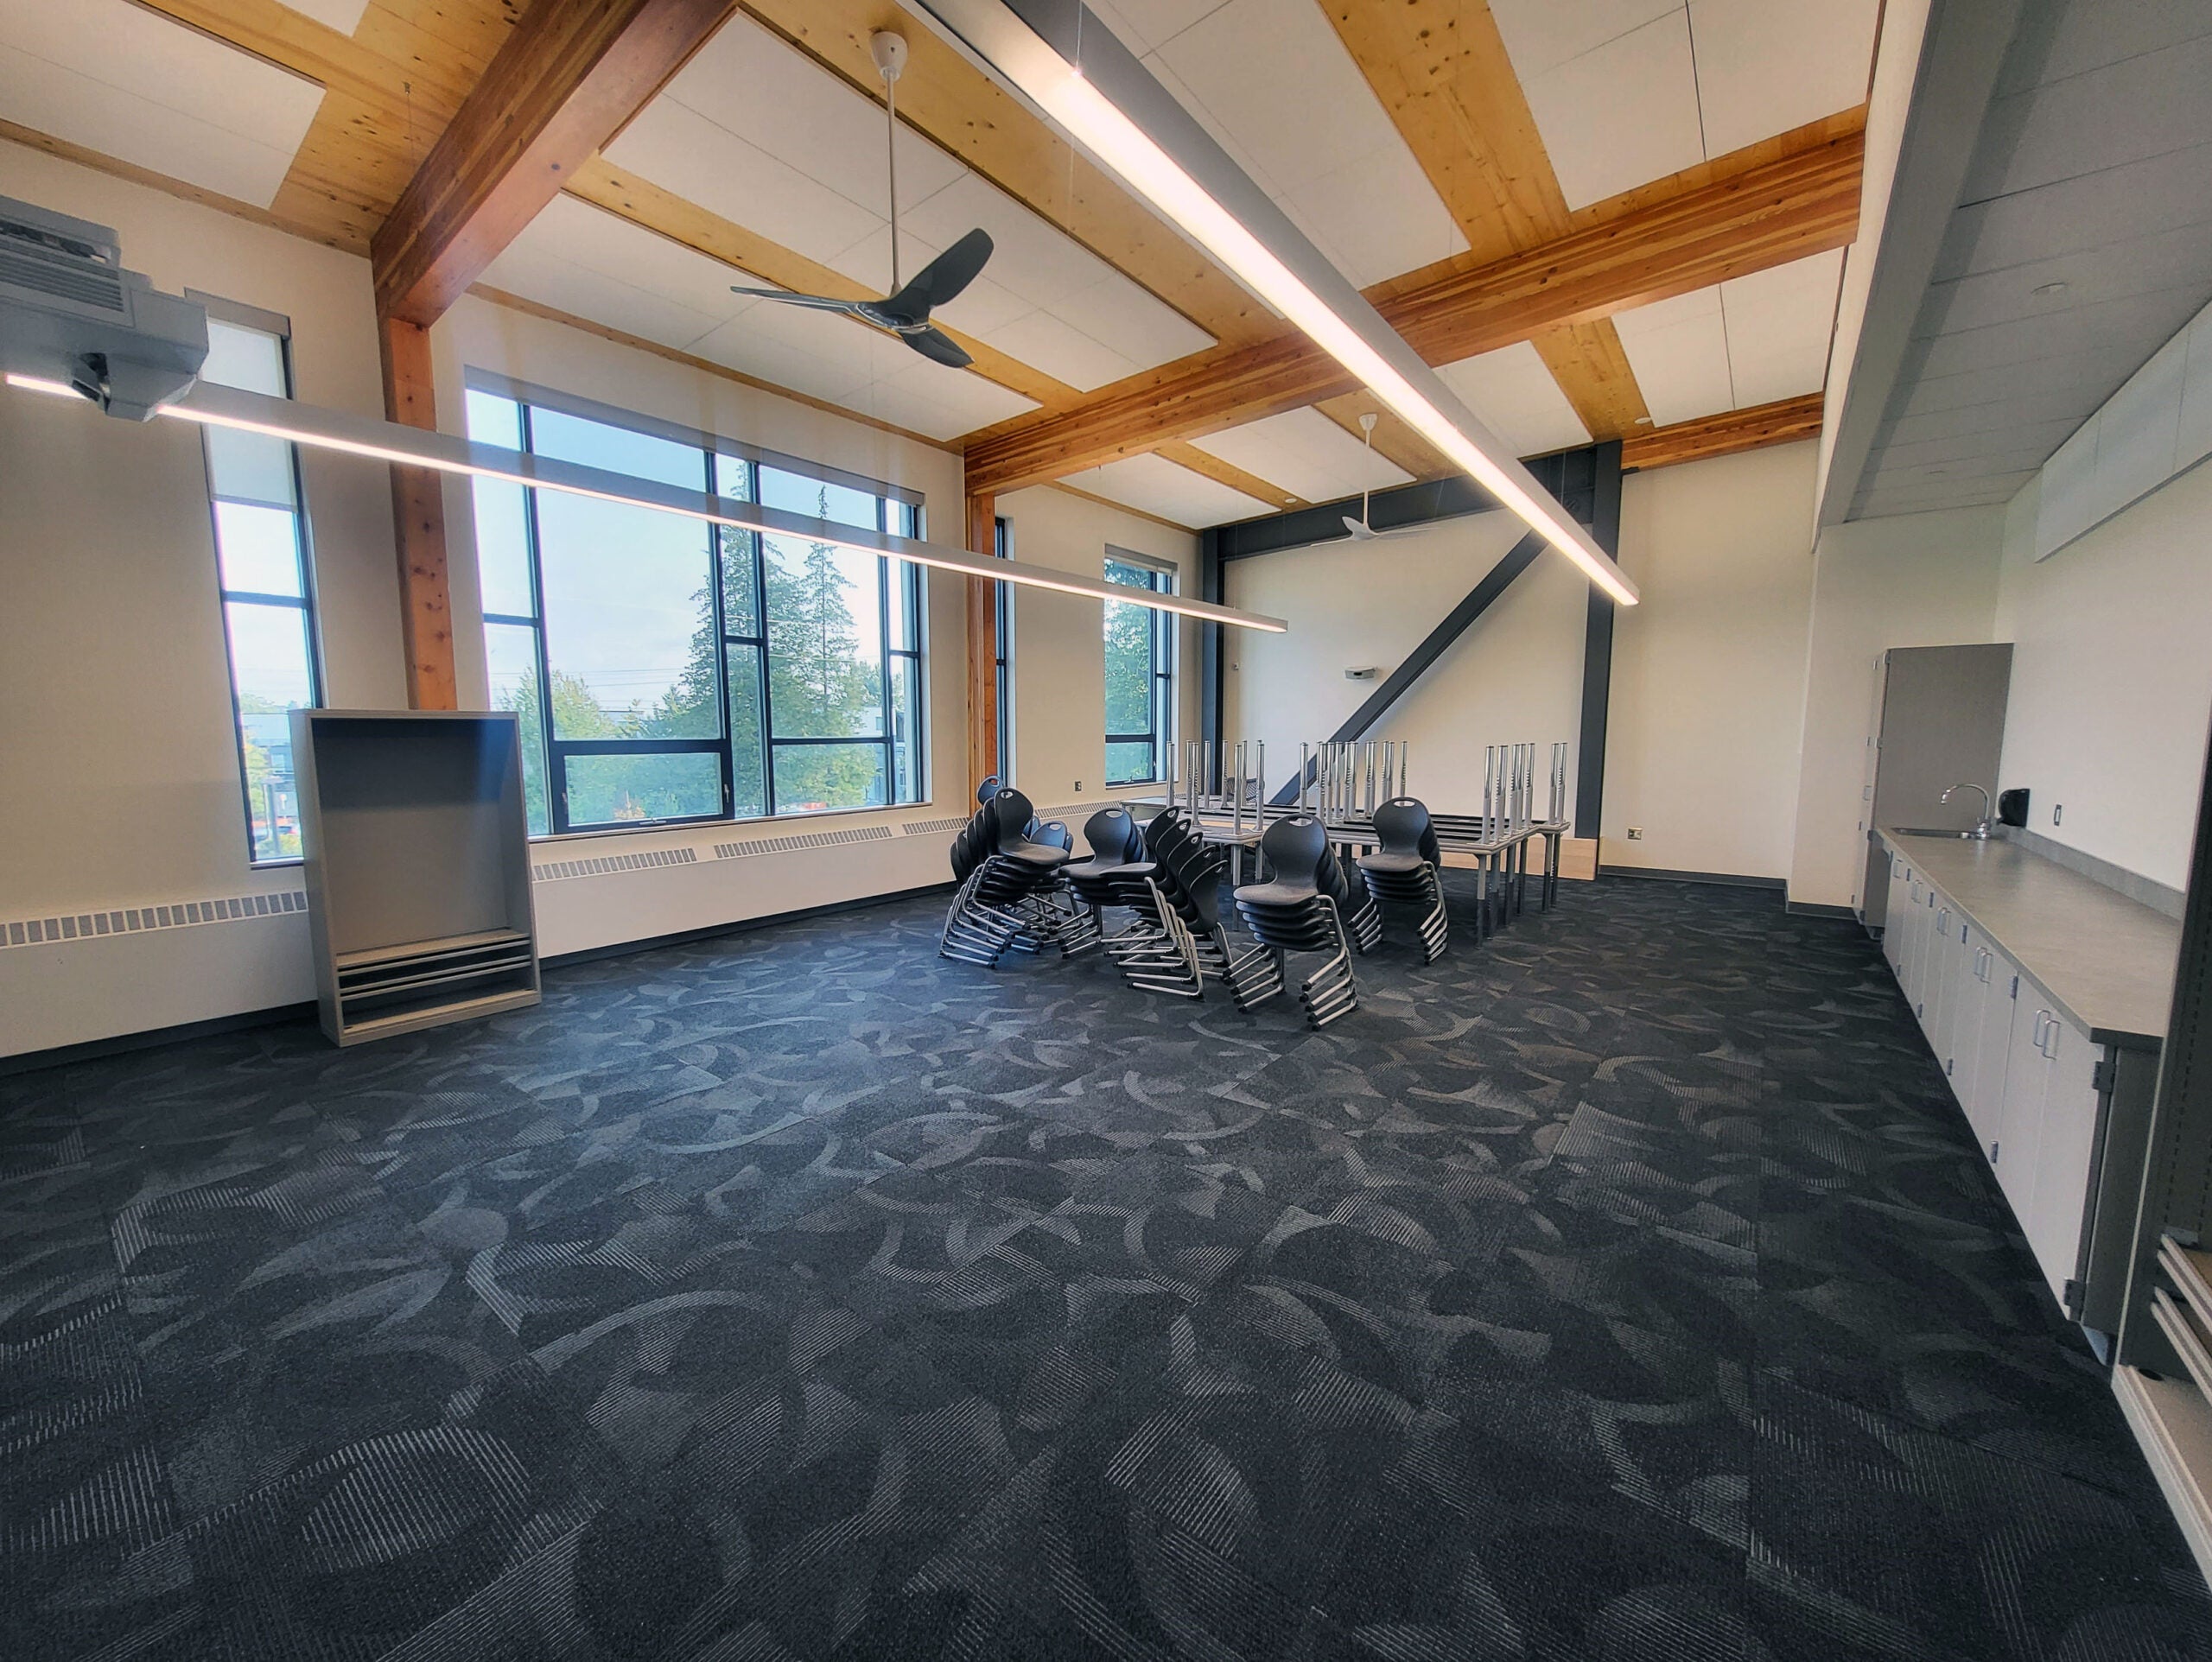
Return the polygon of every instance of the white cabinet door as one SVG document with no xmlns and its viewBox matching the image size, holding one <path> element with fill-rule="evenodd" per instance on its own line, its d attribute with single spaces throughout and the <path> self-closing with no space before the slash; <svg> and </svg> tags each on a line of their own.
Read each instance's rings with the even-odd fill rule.
<svg viewBox="0 0 2212 1662">
<path fill-rule="evenodd" d="M 1901 980 L 1908 1003 L 1916 1018 L 1921 1014 L 1926 961 L 1925 946 L 1928 925 L 1933 916 L 1929 905 L 1932 896 L 1916 874 L 1908 879 L 1908 904 L 1904 923 Z"/>
<path fill-rule="evenodd" d="M 1894 973 L 1901 975 L 1907 913 L 1910 868 L 1902 857 L 1893 853 L 1891 856 L 1891 873 L 1885 906 L 1883 952 Z"/>
<path fill-rule="evenodd" d="M 1964 1109 L 1972 1103 L 1974 1078 L 1978 1062 L 1980 1031 L 1986 1017 L 1989 988 L 1983 978 L 1985 959 L 1989 955 L 1986 942 L 1980 932 L 1962 921 L 1957 927 L 1961 939 L 1958 956 L 1954 961 L 1955 991 L 1948 1004 L 1950 1014 L 1948 1047 L 1942 1058 L 1955 1097 Z"/>
<path fill-rule="evenodd" d="M 2018 976 L 2010 961 L 1984 941 L 1978 957 L 1977 974 L 1983 979 L 1980 1016 L 1971 1063 L 1961 1063 L 1967 1069 L 1969 1082 L 1961 1089 L 1961 1101 L 1986 1158 L 1998 1137 L 2007 1079 L 2007 1065 L 2018 1005 Z"/>
<path fill-rule="evenodd" d="M 2044 1044 L 2049 1024 L 2056 1018 L 2029 983 L 2022 981 L 2014 1016 L 1999 1122 L 1993 1142 L 1993 1165 L 2024 1231 L 2031 1217 L 2044 1124 L 2044 1111 L 2052 1063 Z"/>
<path fill-rule="evenodd" d="M 1948 1055 L 1951 1011 L 1956 994 L 1954 973 L 1960 950 L 1956 913 L 1939 893 L 1935 897 L 1936 911 L 1929 926 L 1927 974 L 1925 978 L 1922 1019 L 1923 1029 L 1940 1065 Z"/>
<path fill-rule="evenodd" d="M 2094 1071 L 2103 1052 L 2083 1031 L 2056 1017 L 2045 1025 L 2042 1050 L 2049 1063 L 2032 1201 L 2023 1220 L 2028 1239 L 2046 1278 L 2063 1308 L 2066 1283 L 2075 1276 L 2089 1201 L 2089 1183 L 2099 1105 Z"/>
</svg>

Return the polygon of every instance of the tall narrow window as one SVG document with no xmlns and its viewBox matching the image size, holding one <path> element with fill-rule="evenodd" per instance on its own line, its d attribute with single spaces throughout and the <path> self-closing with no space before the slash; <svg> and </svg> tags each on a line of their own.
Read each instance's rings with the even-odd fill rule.
<svg viewBox="0 0 2212 1662">
<path fill-rule="evenodd" d="M 1013 784 L 1014 712 L 1011 673 L 1014 612 L 1011 584 L 1002 581 L 995 583 L 995 704 L 997 720 L 995 738 L 995 771 L 1001 783 Z M 997 517 L 994 530 L 994 554 L 1000 559 L 1012 558 L 1012 530 L 1007 519 Z"/>
<path fill-rule="evenodd" d="M 1147 606 L 1109 601 L 1103 605 L 1106 784 L 1118 786 L 1159 781 L 1165 777 L 1167 745 L 1172 742 L 1173 615 Z M 1107 582 L 1161 593 L 1173 593 L 1173 572 L 1114 549 L 1104 561 L 1104 576 Z"/>
<path fill-rule="evenodd" d="M 918 800 L 923 792 L 921 580 L 916 567 L 818 542 L 717 527 L 657 511 L 479 480 L 474 502 L 493 703 L 522 716 L 530 824 L 534 834 L 858 808 Z M 492 443 L 874 530 L 918 535 L 918 504 L 828 471 L 732 454 L 703 436 L 473 386 L 467 396 L 470 436 Z"/>
<path fill-rule="evenodd" d="M 321 703 L 307 526 L 296 447 L 264 435 L 211 427 L 203 429 L 251 858 L 256 865 L 296 860 L 302 853 L 288 711 Z M 283 318 L 195 295 L 207 307 L 210 349 L 200 376 L 210 382 L 282 397 L 291 396 L 288 323 Z"/>
</svg>

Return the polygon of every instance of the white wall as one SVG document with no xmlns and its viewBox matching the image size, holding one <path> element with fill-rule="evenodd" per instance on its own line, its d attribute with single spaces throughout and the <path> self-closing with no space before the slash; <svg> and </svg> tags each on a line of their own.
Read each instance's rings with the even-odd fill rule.
<svg viewBox="0 0 2212 1662">
<path fill-rule="evenodd" d="M 2212 707 L 2212 560 L 2206 528 L 2212 523 L 2212 467 L 2201 467 L 2176 479 L 2040 562 L 2033 559 L 2037 488 L 2032 482 L 2008 505 L 1997 616 L 1998 638 L 2016 641 L 1999 786 L 2031 790 L 2030 828 L 2166 885 L 2184 887 Z"/>
<path fill-rule="evenodd" d="M 1226 656 L 1225 725 L 1231 736 L 1265 740 L 1268 790 L 1297 776 L 1300 743 L 1325 740 L 1521 538 L 1525 528 L 1508 514 L 1495 512 L 1440 522 L 1408 534 L 1360 544 L 1342 540 L 1234 561 L 1226 568 L 1228 604 L 1288 619 L 1288 635 L 1232 631 Z M 1547 767 L 1550 744 L 1577 739 L 1588 583 L 1561 556 L 1542 554 L 1373 729 L 1370 737 L 1406 744 L 1410 791 L 1439 812 L 1479 812 L 1486 745 L 1535 741 Z M 1347 681 L 1345 669 L 1376 666 L 1376 681 Z"/>
<path fill-rule="evenodd" d="M 2005 513 L 2003 507 L 1980 507 L 1865 521 L 1829 527 L 1815 549 L 1810 637 L 1789 894 L 1793 903 L 1847 907 L 1857 904 L 1866 867 L 1865 792 L 1881 655 L 1888 648 L 1986 642 L 1993 639 Z"/>
<path fill-rule="evenodd" d="M 1098 602 L 1032 587 L 1014 589 L 1013 681 L 1015 713 L 1013 783 L 1040 808 L 1105 801 L 1103 617 Z M 1198 595 L 1198 539 L 1195 535 L 1063 490 L 1040 485 L 1000 497 L 995 511 L 1008 523 L 1014 559 L 1098 579 L 1109 545 L 1177 568 L 1177 592 L 1190 598 Z M 1197 625 L 1185 620 L 1177 630 L 1178 741 L 1196 738 L 1199 663 Z"/>
<path fill-rule="evenodd" d="M 1605 864 L 1782 879 L 1790 871 L 1811 582 L 1809 504 L 1816 448 L 1808 441 L 1633 475 L 1624 483 L 1620 562 L 1642 591 L 1642 603 L 1621 612 L 1615 639 L 1601 855 Z"/>
</svg>

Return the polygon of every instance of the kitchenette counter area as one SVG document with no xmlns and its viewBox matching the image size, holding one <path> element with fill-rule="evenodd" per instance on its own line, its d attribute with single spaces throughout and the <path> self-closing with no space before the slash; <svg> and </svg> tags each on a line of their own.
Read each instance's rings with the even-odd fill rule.
<svg viewBox="0 0 2212 1662">
<path fill-rule="evenodd" d="M 1996 836 L 1986 841 L 1884 828 L 1878 833 L 1886 847 L 1988 939 L 2054 1005 L 2095 1043 L 2140 1047 L 2160 1044 L 2168 1023 L 2181 930 L 2180 922 L 2008 840 Z"/>
</svg>

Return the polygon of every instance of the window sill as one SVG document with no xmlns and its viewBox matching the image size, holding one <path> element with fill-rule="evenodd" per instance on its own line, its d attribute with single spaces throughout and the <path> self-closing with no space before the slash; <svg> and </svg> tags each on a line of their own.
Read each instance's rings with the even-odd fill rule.
<svg viewBox="0 0 2212 1662">
<path fill-rule="evenodd" d="M 881 815 L 923 810 L 933 806 L 933 797 L 911 802 L 779 815 L 694 819 L 670 821 L 642 821 L 634 824 L 531 835 L 526 840 L 533 847 L 545 845 L 651 834 L 677 835 L 702 831 L 765 827 L 800 827 L 824 821 L 867 815 Z"/>
</svg>

